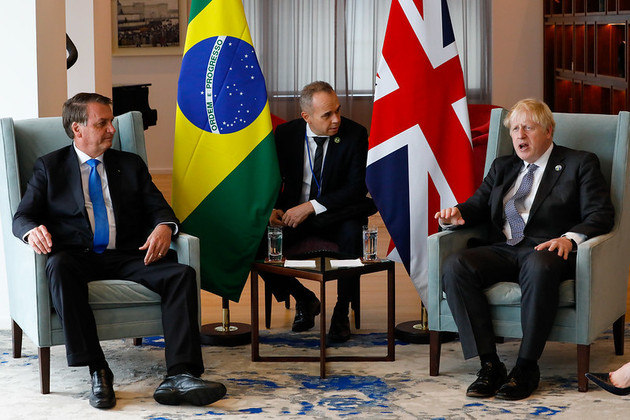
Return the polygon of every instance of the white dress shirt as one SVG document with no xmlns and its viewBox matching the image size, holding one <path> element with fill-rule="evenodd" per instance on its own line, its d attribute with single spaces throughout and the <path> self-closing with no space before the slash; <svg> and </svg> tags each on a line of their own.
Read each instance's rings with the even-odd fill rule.
<svg viewBox="0 0 630 420">
<path fill-rule="evenodd" d="M 301 200 L 302 203 L 309 201 L 310 192 L 311 188 L 311 183 L 313 175 L 311 170 L 311 166 L 314 162 L 314 158 L 317 145 L 313 137 L 328 137 L 315 135 L 308 124 L 306 124 L 307 147 L 304 147 L 304 157 L 303 178 Z M 310 201 L 313 206 L 316 215 L 326 212 L 327 208 L 315 199 L 310 200 Z M 323 172 L 327 150 L 329 142 L 329 136 L 323 146 L 322 171 Z"/>
</svg>

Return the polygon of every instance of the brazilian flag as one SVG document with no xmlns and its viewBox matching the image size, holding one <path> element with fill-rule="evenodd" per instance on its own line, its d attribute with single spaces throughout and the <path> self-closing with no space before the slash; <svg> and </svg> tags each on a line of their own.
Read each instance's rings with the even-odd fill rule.
<svg viewBox="0 0 630 420">
<path fill-rule="evenodd" d="M 182 224 L 183 231 L 199 237 L 201 246 L 201 283 L 203 289 L 234 301 L 238 301 L 277 196 L 280 180 L 265 82 L 253 46 L 241 0 L 192 0 L 187 34 L 178 85 L 173 171 L 173 207 Z"/>
</svg>

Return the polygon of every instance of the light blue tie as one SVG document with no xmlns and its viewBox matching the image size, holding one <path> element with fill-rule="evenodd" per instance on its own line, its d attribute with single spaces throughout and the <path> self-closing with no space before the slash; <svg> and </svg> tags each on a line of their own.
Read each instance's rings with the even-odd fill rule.
<svg viewBox="0 0 630 420">
<path fill-rule="evenodd" d="M 529 194 L 533 185 L 533 174 L 539 166 L 533 164 L 529 164 L 525 176 L 524 176 L 518 189 L 512 198 L 506 203 L 504 211 L 511 231 L 512 238 L 507 240 L 507 244 L 511 245 L 515 245 L 521 242 L 524 237 L 524 230 L 525 224 L 517 208 L 522 206 L 525 199 Z"/>
<path fill-rule="evenodd" d="M 96 168 L 100 161 L 96 159 L 91 159 L 86 162 L 91 168 L 89 176 L 89 194 L 92 205 L 94 216 L 94 233 L 93 250 L 97 253 L 102 253 L 107 247 L 109 240 L 109 227 L 107 213 L 103 196 L 101 180 Z"/>
</svg>

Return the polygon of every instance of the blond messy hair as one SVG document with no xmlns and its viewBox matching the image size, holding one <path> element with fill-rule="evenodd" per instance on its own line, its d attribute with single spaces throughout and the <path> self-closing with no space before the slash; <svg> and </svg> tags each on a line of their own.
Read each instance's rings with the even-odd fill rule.
<svg viewBox="0 0 630 420">
<path fill-rule="evenodd" d="M 550 108 L 542 101 L 532 98 L 528 98 L 519 101 L 511 108 L 504 120 L 503 123 L 505 127 L 510 128 L 511 122 L 518 116 L 526 114 L 536 123 L 543 127 L 546 130 L 551 129 L 552 134 L 555 127 L 555 122 Z"/>
</svg>

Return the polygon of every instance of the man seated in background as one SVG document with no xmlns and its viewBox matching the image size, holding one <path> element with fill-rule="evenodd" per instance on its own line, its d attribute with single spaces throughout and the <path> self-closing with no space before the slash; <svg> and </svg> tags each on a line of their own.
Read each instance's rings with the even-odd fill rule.
<svg viewBox="0 0 630 420">
<path fill-rule="evenodd" d="M 317 81 L 304 86 L 300 96 L 301 118 L 288 122 L 277 127 L 275 134 L 276 146 L 282 180 L 281 190 L 274 209 L 270 217 L 270 226 L 283 226 L 284 245 L 286 250 L 308 238 L 317 237 L 336 243 L 341 254 L 351 258 L 361 257 L 362 251 L 361 233 L 367 217 L 377 210 L 367 195 L 365 176 L 368 142 L 367 130 L 359 124 L 340 116 L 340 104 L 334 89 L 327 82 Z M 314 317 L 320 313 L 320 302 L 314 294 L 296 279 L 265 273 L 262 277 L 278 301 L 285 301 L 291 294 L 296 300 L 296 313 L 292 328 L 294 332 L 306 331 L 314 326 Z M 349 306 L 358 278 L 338 280 L 337 302 L 333 312 L 328 338 L 332 341 L 341 342 L 350 339 Z"/>
</svg>

